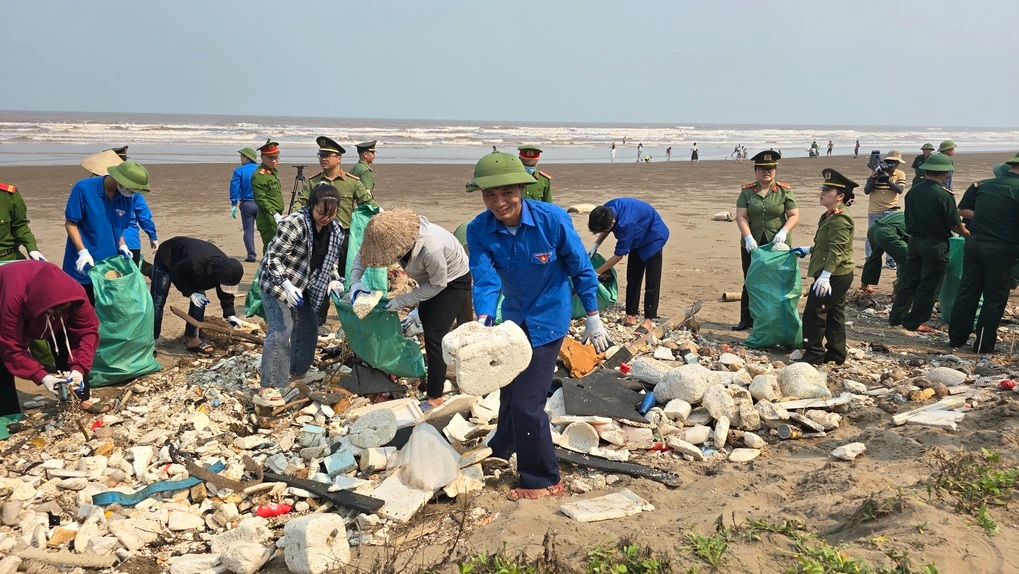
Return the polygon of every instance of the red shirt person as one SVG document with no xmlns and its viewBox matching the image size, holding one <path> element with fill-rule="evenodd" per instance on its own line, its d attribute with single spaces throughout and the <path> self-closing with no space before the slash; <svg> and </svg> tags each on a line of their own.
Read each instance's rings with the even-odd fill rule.
<svg viewBox="0 0 1019 574">
<path fill-rule="evenodd" d="M 82 286 L 56 266 L 45 261 L 17 261 L 0 266 L 0 415 L 21 413 L 15 386 L 15 377 L 30 380 L 52 392 L 60 378 L 69 378 L 73 380 L 68 388 L 82 388 L 76 393 L 83 401 L 89 398 L 87 375 L 91 369 L 99 338 L 99 322 Z M 58 377 L 48 372 L 29 352 L 29 341 L 43 339 L 50 343 L 59 369 L 67 373 Z"/>
</svg>

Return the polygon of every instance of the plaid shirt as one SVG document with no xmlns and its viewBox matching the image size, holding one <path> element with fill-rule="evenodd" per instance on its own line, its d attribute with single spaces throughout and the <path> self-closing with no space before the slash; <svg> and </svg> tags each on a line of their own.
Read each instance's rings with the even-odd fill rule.
<svg viewBox="0 0 1019 574">
<path fill-rule="evenodd" d="M 326 297 L 329 281 L 340 279 L 336 268 L 344 233 L 338 222 L 331 222 L 332 230 L 329 239 L 328 249 L 322 268 L 311 269 L 311 264 L 314 234 L 309 208 L 307 207 L 279 221 L 277 233 L 268 245 L 258 271 L 257 279 L 261 288 L 280 301 L 286 302 L 286 292 L 282 285 L 287 280 L 303 291 L 305 304 L 310 304 L 314 309 L 318 309 Z"/>
</svg>

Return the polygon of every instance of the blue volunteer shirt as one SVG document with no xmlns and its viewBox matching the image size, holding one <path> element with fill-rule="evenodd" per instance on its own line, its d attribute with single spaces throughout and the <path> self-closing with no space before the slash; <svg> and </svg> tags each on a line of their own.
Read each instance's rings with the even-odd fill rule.
<svg viewBox="0 0 1019 574">
<path fill-rule="evenodd" d="M 128 224 L 134 206 L 132 199 L 117 193 L 112 200 L 108 198 L 103 187 L 104 177 L 94 177 L 78 181 L 72 188 L 65 209 L 65 219 L 77 225 L 84 245 L 96 263 L 112 256 L 118 255 L 118 244 Z M 68 237 L 65 247 L 65 254 L 62 267 L 64 271 L 81 284 L 90 284 L 91 280 L 87 273 L 78 273 L 75 266 L 78 255 L 75 246 Z"/>
<path fill-rule="evenodd" d="M 129 249 L 136 250 L 141 249 L 141 242 L 140 238 L 139 227 L 144 230 L 150 241 L 158 241 L 156 228 L 153 220 L 151 211 L 142 193 L 135 193 L 130 198 L 133 202 L 133 208 L 128 226 L 125 230 L 123 235 L 125 242 Z"/>
<path fill-rule="evenodd" d="M 669 238 L 669 230 L 656 210 L 646 202 L 630 198 L 614 198 L 603 205 L 611 210 L 616 221 L 611 233 L 617 240 L 614 255 L 625 256 L 635 250 L 642 260 L 646 260 L 661 251 Z"/>
<path fill-rule="evenodd" d="M 519 228 L 515 236 L 488 210 L 478 215 L 468 226 L 467 239 L 470 255 L 470 268 L 474 282 L 473 301 L 476 313 L 494 318 L 500 291 L 505 298 L 502 307 L 502 318 L 520 324 L 526 323 L 532 346 L 540 346 L 565 336 L 570 326 L 572 306 L 571 277 L 586 311 L 597 311 L 598 279 L 570 217 L 565 210 L 555 205 L 531 200 L 522 200 L 523 205 Z"/>
<path fill-rule="evenodd" d="M 233 173 L 230 185 L 230 199 L 231 205 L 236 206 L 240 200 L 253 200 L 253 193 L 251 183 L 252 175 L 258 166 L 258 162 L 250 162 L 236 168 Z"/>
</svg>

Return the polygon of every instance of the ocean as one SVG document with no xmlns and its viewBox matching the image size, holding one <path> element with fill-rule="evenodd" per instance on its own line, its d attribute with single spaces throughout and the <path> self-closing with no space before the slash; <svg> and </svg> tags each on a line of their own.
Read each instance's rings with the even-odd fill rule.
<svg viewBox="0 0 1019 574">
<path fill-rule="evenodd" d="M 543 163 L 589 163 L 610 161 L 610 145 L 616 144 L 616 162 L 637 161 L 637 144 L 642 144 L 642 156 L 650 156 L 653 162 L 666 160 L 666 148 L 672 146 L 672 161 L 689 160 L 689 150 L 696 141 L 701 161 L 729 159 L 735 145 L 747 146 L 750 156 L 764 149 L 780 150 L 785 157 L 806 157 L 811 141 L 816 140 L 824 154 L 829 139 L 835 144 L 833 155 L 851 155 L 857 138 L 861 143 L 860 154 L 898 149 L 908 158 L 916 154 L 923 143 L 954 139 L 960 152 L 1019 151 L 1019 128 L 734 125 L 716 124 L 635 124 L 467 121 L 160 114 L 0 111 L 0 165 L 74 165 L 87 155 L 112 147 L 130 145 L 129 156 L 143 163 L 236 162 L 241 147 L 257 147 L 270 138 L 281 143 L 283 164 L 315 164 L 315 136 L 328 135 L 346 147 L 348 158 L 356 158 L 355 143 L 376 139 L 378 163 L 438 163 L 471 164 L 494 147 L 507 152 L 526 142 L 543 148 Z"/>
</svg>

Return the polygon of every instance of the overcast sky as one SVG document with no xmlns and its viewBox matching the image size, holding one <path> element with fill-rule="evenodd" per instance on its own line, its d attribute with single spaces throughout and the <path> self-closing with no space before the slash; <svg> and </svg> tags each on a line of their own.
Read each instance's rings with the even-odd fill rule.
<svg viewBox="0 0 1019 574">
<path fill-rule="evenodd" d="M 1015 106 L 1019 77 L 1012 69 L 1019 47 L 1015 0 L 755 1 L 464 0 L 348 2 L 332 0 L 247 1 L 179 0 L 172 2 L 96 0 L 29 0 L 5 3 L 0 48 L 3 58 L 0 109 L 394 118 L 697 124 L 716 123 L 1013 127 L 1019 125 Z"/>
</svg>

